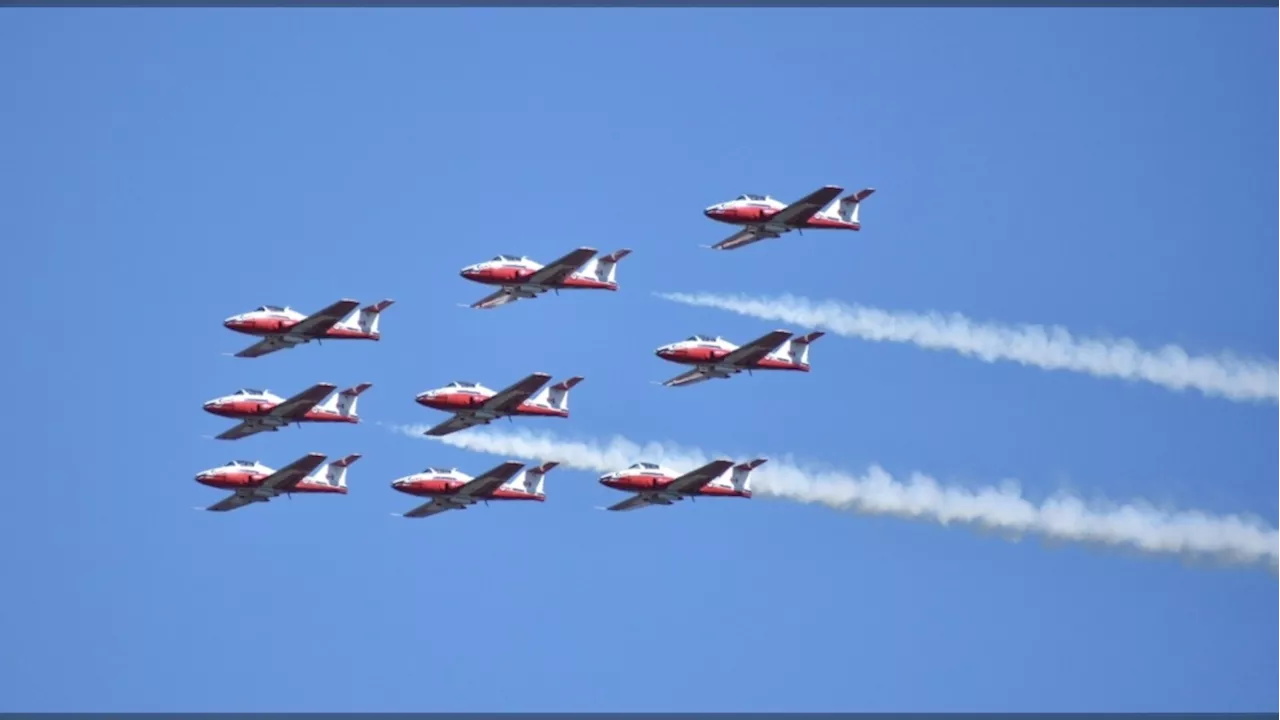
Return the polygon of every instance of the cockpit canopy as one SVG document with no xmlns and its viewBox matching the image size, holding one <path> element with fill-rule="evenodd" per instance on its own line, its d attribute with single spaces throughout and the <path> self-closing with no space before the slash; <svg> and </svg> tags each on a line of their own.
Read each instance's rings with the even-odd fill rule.
<svg viewBox="0 0 1280 720">
<path fill-rule="evenodd" d="M 454 381 L 445 386 L 451 388 L 478 388 L 479 384 L 475 382 L 463 381 Z"/>
<path fill-rule="evenodd" d="M 455 474 L 455 468 L 442 468 L 428 467 L 423 470 L 421 474 L 432 475 L 450 475 Z"/>
<path fill-rule="evenodd" d="M 257 396 L 265 395 L 267 391 L 258 389 L 242 388 L 233 393 L 234 395 Z"/>
<path fill-rule="evenodd" d="M 521 262 L 527 259 L 522 256 L 518 256 L 502 254 L 493 258 L 492 261 L 497 262 Z"/>
<path fill-rule="evenodd" d="M 746 201 L 763 202 L 768 200 L 768 196 L 755 194 L 743 194 L 734 199 L 737 201 Z"/>
<path fill-rule="evenodd" d="M 288 307 L 283 307 L 271 305 L 264 305 L 257 308 L 254 312 L 275 312 L 279 313 L 288 311 Z"/>
<path fill-rule="evenodd" d="M 647 462 L 637 462 L 628 468 L 628 470 L 656 470 L 660 469 L 660 466 L 656 464 Z"/>
<path fill-rule="evenodd" d="M 718 336 L 699 335 L 695 335 L 686 339 L 685 342 L 696 342 L 715 343 L 721 341 Z"/>
<path fill-rule="evenodd" d="M 233 460 L 226 465 L 229 467 L 254 467 L 258 464 L 253 461 L 237 460 Z"/>
</svg>

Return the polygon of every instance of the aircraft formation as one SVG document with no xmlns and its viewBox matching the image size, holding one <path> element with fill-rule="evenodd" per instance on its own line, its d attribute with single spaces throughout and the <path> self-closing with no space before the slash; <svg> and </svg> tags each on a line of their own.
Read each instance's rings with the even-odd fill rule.
<svg viewBox="0 0 1280 720">
<path fill-rule="evenodd" d="M 618 290 L 617 264 L 632 251 L 624 248 L 598 258 L 595 248 L 581 247 L 545 265 L 524 256 L 501 255 L 461 269 L 463 279 L 497 288 L 491 294 L 465 307 L 485 310 L 563 290 Z M 533 417 L 569 418 L 569 392 L 585 379 L 575 375 L 548 386 L 552 376 L 537 371 L 497 391 L 476 382 L 458 381 L 417 394 L 417 404 L 452 415 L 424 433 L 437 438 L 504 418 Z M 826 186 L 788 205 L 766 195 L 745 194 L 704 209 L 705 217 L 742 228 L 710 249 L 731 250 L 805 229 L 860 231 L 859 206 L 875 189 L 868 188 L 838 199 L 844 188 Z M 223 320 L 226 328 L 258 339 L 234 356 L 255 358 L 325 340 L 380 340 L 380 317 L 395 301 L 388 299 L 362 307 L 357 300 L 343 299 L 308 315 L 288 307 L 265 305 Z M 669 388 L 763 370 L 810 372 L 809 347 L 825 333 L 815 332 L 798 337 L 781 328 L 739 346 L 719 336 L 696 335 L 655 349 L 658 358 L 690 369 L 662 383 Z M 268 391 L 246 388 L 204 403 L 205 412 L 237 422 L 216 437 L 222 440 L 236 440 L 302 423 L 359 423 L 358 400 L 373 384 L 364 382 L 333 394 L 338 386 L 321 382 L 285 398 Z M 527 470 L 524 463 L 507 461 L 474 477 L 457 469 L 433 467 L 392 481 L 392 489 L 426 501 L 399 515 L 419 519 L 489 501 L 546 501 L 545 476 L 559 463 L 549 461 Z M 347 494 L 347 469 L 362 456 L 358 452 L 329 463 L 326 455 L 311 452 L 278 470 L 256 461 L 236 460 L 197 474 L 196 482 L 233 493 L 204 509 L 221 513 L 292 494 Z M 750 474 L 767 459 L 759 458 L 742 463 L 720 458 L 684 474 L 644 460 L 598 478 L 601 485 L 630 495 L 606 510 L 626 511 L 701 497 L 751 497 Z"/>
</svg>

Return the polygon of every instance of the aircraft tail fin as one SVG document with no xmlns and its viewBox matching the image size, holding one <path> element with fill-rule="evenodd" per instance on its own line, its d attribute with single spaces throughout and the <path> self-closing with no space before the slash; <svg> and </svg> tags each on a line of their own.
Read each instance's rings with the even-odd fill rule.
<svg viewBox="0 0 1280 720">
<path fill-rule="evenodd" d="M 347 473 L 349 466 L 361 458 L 361 454 L 355 453 L 326 465 L 316 480 L 323 484 L 340 489 L 345 493 L 347 486 Z"/>
<path fill-rule="evenodd" d="M 866 188 L 849 195 L 840 200 L 837 207 L 837 212 L 838 218 L 842 221 L 853 225 L 860 229 L 859 213 L 860 203 L 875 192 L 875 188 Z"/>
<path fill-rule="evenodd" d="M 386 299 L 359 309 L 356 319 L 356 325 L 360 331 L 374 339 L 380 339 L 379 321 L 381 313 L 395 303 L 393 299 Z"/>
<path fill-rule="evenodd" d="M 546 462 L 537 467 L 523 471 L 507 483 L 515 489 L 541 498 L 545 497 L 545 475 L 558 466 L 559 462 Z"/>
<path fill-rule="evenodd" d="M 632 252 L 630 249 L 623 248 L 615 251 L 599 259 L 596 269 L 596 275 L 601 280 L 616 285 L 617 283 L 616 279 L 617 265 L 621 260 Z"/>
<path fill-rule="evenodd" d="M 825 332 L 817 331 L 788 341 L 788 348 L 787 352 L 792 362 L 804 367 L 809 367 L 809 346 L 818 339 L 826 334 Z"/>
<path fill-rule="evenodd" d="M 574 376 L 545 389 L 539 393 L 538 400 L 545 402 L 555 409 L 567 413 L 569 409 L 569 391 L 585 379 L 581 376 Z"/>
<path fill-rule="evenodd" d="M 583 269 L 582 274 L 600 282 L 617 285 L 616 275 L 618 263 L 633 251 L 624 247 L 600 258 L 592 258 Z"/>
<path fill-rule="evenodd" d="M 358 398 L 365 391 L 372 387 L 372 383 L 362 383 L 355 386 L 341 391 L 334 399 L 335 406 L 333 408 L 341 417 L 358 420 L 357 406 Z"/>
<path fill-rule="evenodd" d="M 735 491 L 747 497 L 751 496 L 751 472 L 768 460 L 761 457 L 750 461 L 736 465 L 732 469 L 730 480 L 732 486 Z"/>
</svg>

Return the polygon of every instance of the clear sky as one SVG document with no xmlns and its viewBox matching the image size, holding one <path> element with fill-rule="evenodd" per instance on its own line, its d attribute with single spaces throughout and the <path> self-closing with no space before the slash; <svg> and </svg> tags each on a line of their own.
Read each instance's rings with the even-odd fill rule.
<svg viewBox="0 0 1280 720">
<path fill-rule="evenodd" d="M 651 385 L 680 370 L 653 356 L 656 346 L 700 332 L 745 342 L 775 325 L 656 299 L 653 291 L 780 293 L 1010 322 L 1059 323 L 1077 332 L 1274 358 L 1277 349 L 1276 11 L 717 10 L 332 10 L 5 10 L 0 23 L 0 230 L 12 269 L 2 292 L 10 310 L 0 608 L 0 710 L 764 710 L 1277 710 L 1277 579 L 1263 570 L 1214 568 L 1078 546 L 1015 543 L 969 530 L 769 500 L 702 502 L 617 515 L 592 509 L 621 498 L 583 471 L 553 471 L 546 503 L 482 507 L 416 522 L 394 517 L 416 501 L 389 489 L 391 479 L 440 463 L 475 474 L 502 460 L 396 434 L 386 426 L 445 418 L 412 402 L 416 393 L 461 378 L 500 388 L 531 371 L 584 375 L 568 419 L 519 421 L 571 437 L 669 441 L 736 454 L 791 455 L 858 472 L 873 463 L 977 487 L 1017 477 L 1032 496 L 1058 491 L 1277 519 L 1277 407 L 831 336 L 813 347 L 813 373 L 746 376 L 678 390 Z M 702 217 L 701 208 L 747 191 L 792 200 L 824 184 L 879 188 L 862 210 L 863 232 L 793 235 L 727 254 L 704 250 L 732 230 Z M 461 266 L 507 252 L 547 261 L 579 245 L 636 251 L 619 266 L 620 293 L 566 293 L 486 312 L 460 309 L 488 291 L 457 276 Z M 382 319 L 382 342 L 313 345 L 253 361 L 224 356 L 248 344 L 220 320 L 266 302 L 315 311 L 337 298 L 398 300 Z M 203 413 L 201 402 L 246 386 L 290 394 L 318 382 L 376 384 L 361 400 L 362 425 L 295 429 L 230 443 L 209 439 L 231 423 Z M 347 497 L 294 497 L 225 514 L 196 512 L 226 494 L 194 483 L 195 473 L 235 458 L 281 466 L 306 452 L 359 453 Z"/>
</svg>

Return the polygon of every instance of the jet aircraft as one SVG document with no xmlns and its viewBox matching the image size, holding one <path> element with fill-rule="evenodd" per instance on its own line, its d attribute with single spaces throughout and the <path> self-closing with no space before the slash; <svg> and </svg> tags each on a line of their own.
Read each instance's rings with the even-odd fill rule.
<svg viewBox="0 0 1280 720">
<path fill-rule="evenodd" d="M 569 417 L 569 391 L 585 378 L 576 376 L 539 391 L 552 377 L 547 373 L 534 373 L 498 392 L 474 382 L 456 381 L 442 387 L 423 392 L 416 397 L 416 402 L 426 407 L 454 413 L 453 417 L 423 433 L 429 436 L 443 436 L 475 426 L 487 424 L 502 417 L 531 416 Z"/>
<path fill-rule="evenodd" d="M 523 472 L 524 463 L 509 461 L 493 468 L 474 478 L 454 468 L 439 468 L 429 467 L 418 473 L 397 479 L 392 482 L 393 489 L 410 495 L 432 498 L 425 503 L 403 514 L 406 518 L 423 518 L 451 510 L 464 510 L 477 502 L 500 501 L 545 501 L 544 476 L 559 463 L 549 462 Z"/>
<path fill-rule="evenodd" d="M 694 335 L 682 341 L 665 345 L 654 351 L 658 357 L 677 364 L 694 365 L 694 369 L 663 382 L 666 387 L 676 387 L 698 383 L 714 378 L 728 378 L 743 371 L 770 370 L 809 371 L 809 346 L 826 333 L 815 332 L 793 339 L 790 331 L 777 330 L 739 347 L 719 336 Z"/>
<path fill-rule="evenodd" d="M 205 509 L 217 512 L 231 511 L 256 502 L 267 502 L 282 494 L 347 494 L 347 468 L 360 458 L 361 454 L 352 454 L 321 467 L 326 458 L 325 454 L 311 453 L 276 471 L 256 461 L 237 460 L 199 473 L 195 478 L 197 482 L 215 488 L 235 491 L 232 495 Z"/>
<path fill-rule="evenodd" d="M 616 279 L 616 264 L 632 251 L 628 249 L 620 249 L 601 258 L 594 258 L 598 250 L 588 247 L 581 247 L 544 266 L 528 257 L 511 255 L 499 255 L 487 261 L 467 266 L 459 272 L 463 278 L 482 284 L 500 286 L 499 290 L 471 305 L 470 308 L 485 309 L 495 308 L 523 298 L 533 299 L 546 292 L 570 289 L 595 289 L 615 291 L 619 288 Z"/>
<path fill-rule="evenodd" d="M 625 469 L 601 476 L 598 481 L 608 488 L 637 493 L 631 497 L 606 509 L 612 511 L 628 511 L 655 505 L 671 505 L 688 497 L 751 497 L 750 475 L 755 468 L 765 463 L 766 459 L 757 459 L 736 465 L 732 460 L 718 459 L 687 473 L 680 474 L 654 463 L 638 462 Z"/>
<path fill-rule="evenodd" d="M 712 219 L 729 224 L 745 226 L 742 230 L 710 247 L 721 250 L 731 250 L 763 240 L 777 238 L 793 230 L 817 229 L 860 230 L 859 211 L 860 203 L 875 192 L 875 188 L 867 188 L 842 198 L 834 208 L 826 209 L 844 189 L 837 186 L 826 186 L 797 201 L 787 205 L 767 195 L 743 194 L 732 200 L 706 207 L 703 214 Z"/>
<path fill-rule="evenodd" d="M 218 435 L 217 439 L 234 440 L 266 431 L 275 431 L 290 424 L 300 425 L 305 422 L 333 422 L 358 423 L 357 404 L 358 396 L 373 385 L 365 383 L 349 388 L 321 403 L 337 386 L 326 383 L 319 383 L 287 399 L 282 398 L 269 391 L 245 388 L 205 403 L 203 409 L 215 415 L 242 420 L 238 424 Z"/>
<path fill-rule="evenodd" d="M 236 353 L 235 357 L 254 358 L 313 341 L 344 339 L 380 340 L 379 321 L 382 312 L 395 302 L 389 299 L 362 308 L 354 318 L 347 319 L 359 305 L 357 300 L 344 299 L 308 316 L 291 308 L 267 305 L 260 306 L 254 310 L 227 318 L 223 325 L 234 331 L 263 338 L 258 342 Z"/>
</svg>

